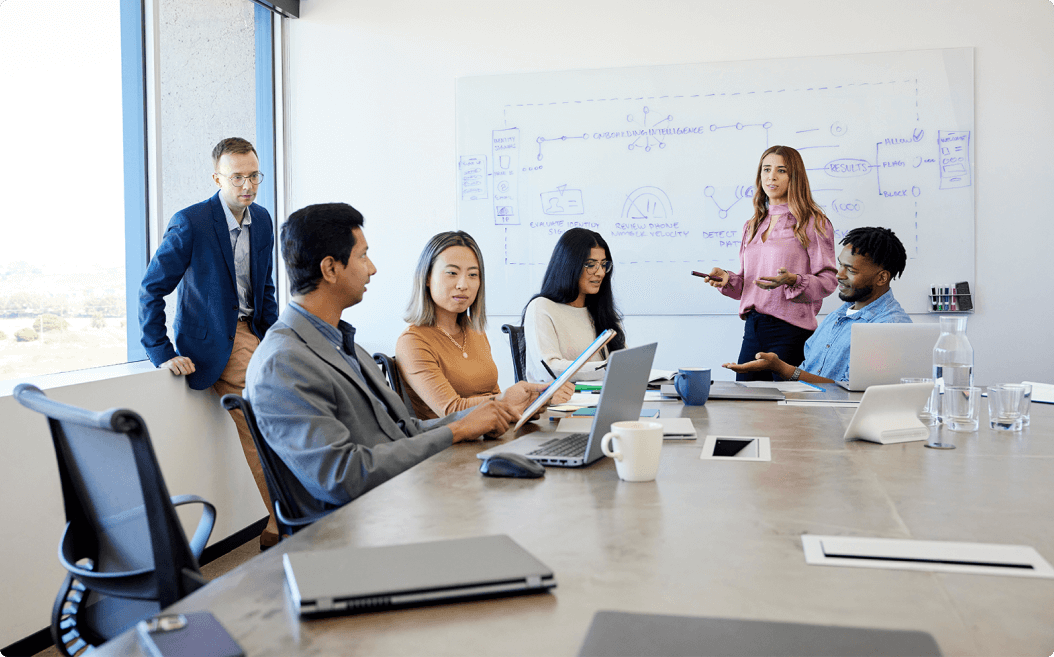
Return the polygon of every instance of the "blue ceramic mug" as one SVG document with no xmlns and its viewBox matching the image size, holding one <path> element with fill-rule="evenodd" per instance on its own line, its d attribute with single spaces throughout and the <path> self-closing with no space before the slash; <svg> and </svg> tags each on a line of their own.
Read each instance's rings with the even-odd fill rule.
<svg viewBox="0 0 1054 657">
<path fill-rule="evenodd" d="M 711 370 L 700 368 L 680 368 L 674 378 L 674 385 L 685 405 L 696 406 L 704 405 L 709 398 L 711 383 Z"/>
</svg>

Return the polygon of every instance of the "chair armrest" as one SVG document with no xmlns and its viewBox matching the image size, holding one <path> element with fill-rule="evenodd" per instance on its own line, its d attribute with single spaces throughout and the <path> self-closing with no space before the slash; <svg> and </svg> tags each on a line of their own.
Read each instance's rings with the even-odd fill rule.
<svg viewBox="0 0 1054 657">
<path fill-rule="evenodd" d="M 318 520 L 322 516 L 314 517 L 309 517 L 293 519 L 289 519 L 283 511 L 281 503 L 276 500 L 274 505 L 275 509 L 276 519 L 280 522 L 290 527 L 301 527 L 309 525 Z"/>
<path fill-rule="evenodd" d="M 199 503 L 203 505 L 202 515 L 195 533 L 188 543 L 194 558 L 199 560 L 213 529 L 216 517 L 216 510 L 213 504 L 196 495 L 180 495 L 171 497 L 171 501 L 174 506 L 178 506 L 193 503 Z"/>
</svg>

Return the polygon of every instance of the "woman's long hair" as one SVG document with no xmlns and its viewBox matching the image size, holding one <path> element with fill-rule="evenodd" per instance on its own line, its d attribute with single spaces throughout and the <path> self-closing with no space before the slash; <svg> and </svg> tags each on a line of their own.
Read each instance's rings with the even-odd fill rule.
<svg viewBox="0 0 1054 657">
<path fill-rule="evenodd" d="M 789 146 L 775 145 L 766 150 L 760 158 L 756 177 L 755 192 L 753 200 L 754 214 L 747 226 L 747 234 L 743 237 L 747 243 L 752 240 L 762 222 L 768 214 L 768 197 L 762 186 L 762 164 L 767 155 L 774 154 L 782 157 L 789 173 L 788 200 L 789 211 L 795 220 L 794 233 L 804 248 L 808 249 L 809 241 L 806 231 L 810 220 L 815 221 L 816 231 L 825 236 L 829 220 L 823 211 L 813 200 L 809 186 L 807 174 L 802 158 L 798 151 Z"/>
<path fill-rule="evenodd" d="M 545 272 L 540 292 L 530 299 L 543 297 L 556 303 L 568 304 L 576 300 L 580 295 L 579 280 L 592 248 L 599 247 L 605 251 L 605 259 L 612 260 L 608 245 L 599 233 L 583 228 L 572 228 L 564 233 L 557 242 Z M 597 335 L 608 329 L 616 329 L 617 335 L 606 345 L 609 351 L 621 350 L 626 344 L 622 323 L 622 316 L 615 304 L 612 291 L 614 267 L 606 273 L 598 293 L 586 295 L 585 306 L 589 313 Z M 526 311 L 526 305 L 520 319 L 522 326 Z"/>
<path fill-rule="evenodd" d="M 458 314 L 457 323 L 462 328 L 483 332 L 486 325 L 485 300 L 485 278 L 484 263 L 481 251 L 475 240 L 465 231 L 450 231 L 438 234 L 429 240 L 419 258 L 414 274 L 414 280 L 411 298 L 404 318 L 409 324 L 426 327 L 436 325 L 436 307 L 428 285 L 436 260 L 443 251 L 454 246 L 468 247 L 474 254 L 478 262 L 480 283 L 475 299 L 466 311 Z"/>
</svg>

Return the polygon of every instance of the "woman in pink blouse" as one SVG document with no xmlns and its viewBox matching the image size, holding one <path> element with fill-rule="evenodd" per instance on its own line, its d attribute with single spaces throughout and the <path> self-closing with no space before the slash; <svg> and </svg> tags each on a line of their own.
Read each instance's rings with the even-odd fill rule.
<svg viewBox="0 0 1054 657">
<path fill-rule="evenodd" d="M 778 145 L 765 150 L 759 164 L 756 180 L 756 192 L 754 196 L 754 215 L 744 226 L 740 252 L 741 269 L 738 274 L 714 267 L 707 281 L 726 296 L 740 300 L 740 317 L 746 321 L 738 363 L 753 361 L 757 352 L 775 352 L 786 362 L 800 364 L 804 359 L 803 345 L 817 327 L 816 317 L 824 298 L 833 292 L 837 284 L 833 226 L 811 195 L 806 171 L 800 153 L 791 147 Z M 736 379 L 772 379 L 772 372 L 738 373 Z"/>
</svg>

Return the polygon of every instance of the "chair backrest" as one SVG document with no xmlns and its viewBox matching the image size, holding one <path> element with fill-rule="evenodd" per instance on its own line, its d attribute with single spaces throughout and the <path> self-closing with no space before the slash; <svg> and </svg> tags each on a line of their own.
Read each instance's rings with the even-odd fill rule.
<svg viewBox="0 0 1054 657">
<path fill-rule="evenodd" d="M 225 410 L 232 411 L 237 408 L 244 414 L 251 436 L 256 446 L 262 467 L 269 495 L 274 507 L 276 521 L 281 535 L 287 537 L 326 515 L 313 515 L 305 511 L 298 503 L 294 494 L 288 484 L 289 478 L 295 476 L 285 465 L 263 437 L 250 402 L 239 395 L 227 394 L 220 399 Z"/>
<path fill-rule="evenodd" d="M 379 352 L 373 355 L 374 360 L 381 368 L 388 381 L 390 387 L 402 400 L 410 416 L 415 418 L 417 417 L 411 400 L 409 395 L 408 388 L 402 381 L 394 357 L 387 356 L 386 354 Z"/>
<path fill-rule="evenodd" d="M 51 633 L 62 654 L 77 653 L 85 644 L 99 645 L 141 619 L 154 614 L 205 584 L 164 482 L 144 421 L 133 411 L 120 409 L 92 412 L 49 399 L 39 388 L 21 383 L 13 394 L 21 405 L 47 416 L 56 454 L 67 524 L 59 549 L 60 562 L 70 572 L 55 603 Z"/>
<path fill-rule="evenodd" d="M 509 336 L 510 346 L 514 370 L 515 381 L 520 382 L 526 380 L 526 359 L 524 335 L 524 331 L 523 327 L 510 324 L 504 324 L 500 329 Z"/>
</svg>

